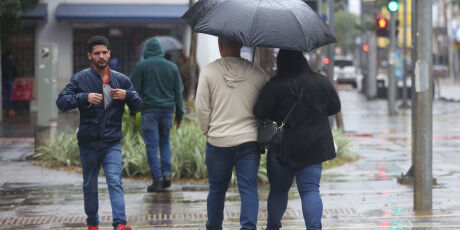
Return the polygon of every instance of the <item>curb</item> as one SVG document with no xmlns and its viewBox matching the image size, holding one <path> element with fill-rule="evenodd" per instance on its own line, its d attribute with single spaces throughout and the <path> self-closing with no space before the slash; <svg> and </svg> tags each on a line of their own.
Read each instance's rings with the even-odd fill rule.
<svg viewBox="0 0 460 230">
<path fill-rule="evenodd" d="M 443 96 L 439 97 L 439 100 L 447 102 L 460 102 L 460 98 L 452 98 L 442 97 Z"/>
</svg>

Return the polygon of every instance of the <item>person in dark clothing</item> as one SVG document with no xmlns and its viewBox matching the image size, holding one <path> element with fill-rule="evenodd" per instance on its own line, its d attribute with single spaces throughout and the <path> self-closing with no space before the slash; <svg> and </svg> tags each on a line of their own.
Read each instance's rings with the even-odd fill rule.
<svg viewBox="0 0 460 230">
<path fill-rule="evenodd" d="M 1 60 L 2 70 L 2 107 L 4 116 L 8 115 L 13 116 L 17 113 L 13 109 L 12 99 L 13 91 L 14 80 L 18 74 L 18 70 L 17 65 L 13 58 L 13 55 L 10 51 L 6 51 L 2 56 L 2 62 Z"/>
<path fill-rule="evenodd" d="M 142 107 L 142 100 L 138 95 L 128 77 L 116 71 L 109 69 L 108 64 L 110 57 L 110 50 L 107 38 L 100 36 L 93 36 L 88 41 L 88 58 L 91 63 L 91 67 L 76 73 L 58 96 L 56 103 L 58 108 L 62 111 L 78 108 L 80 112 L 80 124 L 77 136 L 83 175 L 84 206 L 87 219 L 88 230 L 97 230 L 99 225 L 98 206 L 98 177 L 101 165 L 102 165 L 107 182 L 111 205 L 114 230 L 131 230 L 126 222 L 124 192 L 122 186 L 122 158 L 120 141 L 123 137 L 122 130 L 122 118 L 126 103 L 131 111 L 140 111 Z"/>
<path fill-rule="evenodd" d="M 144 139 L 146 146 L 148 162 L 153 183 L 147 187 L 147 192 L 156 192 L 164 188 L 170 187 L 171 183 L 170 175 L 172 170 L 171 163 L 171 152 L 169 140 L 170 136 L 170 130 L 173 124 L 173 113 L 175 110 L 175 118 L 176 128 L 180 129 L 183 114 L 182 85 L 178 69 L 176 65 L 164 58 L 164 51 L 157 38 L 151 38 L 147 43 L 144 52 L 144 59 L 136 64 L 131 77 L 134 87 L 140 94 L 144 101 L 144 106 L 142 110 L 142 127 Z M 161 160 L 158 157 L 158 150 L 160 150 Z M 136 115 L 132 110 L 131 115 Z"/>
<path fill-rule="evenodd" d="M 322 229 L 321 220 L 323 208 L 319 190 L 322 167 L 322 162 L 335 158 L 336 154 L 334 143 L 328 117 L 340 111 L 341 107 L 340 101 L 336 91 L 330 81 L 324 76 L 311 70 L 301 51 L 280 50 L 277 59 L 277 73 L 263 88 L 253 109 L 255 117 L 260 120 L 270 119 L 280 123 L 298 97 L 301 101 L 295 108 L 286 123 L 285 131 L 281 145 L 268 150 L 267 168 L 270 187 L 267 207 L 268 211 L 267 229 L 279 229 L 281 225 L 281 219 L 287 207 L 288 193 L 295 176 L 298 190 L 302 201 L 302 208 L 305 222 L 307 229 Z M 287 154 L 287 160 L 282 162 L 277 161 L 277 154 Z"/>
</svg>

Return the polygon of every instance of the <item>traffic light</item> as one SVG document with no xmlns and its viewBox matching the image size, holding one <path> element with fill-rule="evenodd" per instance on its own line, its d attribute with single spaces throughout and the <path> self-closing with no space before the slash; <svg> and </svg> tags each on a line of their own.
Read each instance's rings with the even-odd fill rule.
<svg viewBox="0 0 460 230">
<path fill-rule="evenodd" d="M 363 50 L 364 52 L 368 52 L 369 50 L 369 45 L 368 44 L 364 44 L 363 46 Z"/>
<path fill-rule="evenodd" d="M 399 4 L 398 0 L 389 0 L 388 3 L 388 10 L 391 12 L 397 12 L 399 8 Z"/>
<path fill-rule="evenodd" d="M 377 36 L 382 37 L 387 37 L 389 36 L 388 25 L 387 19 L 386 19 L 382 16 L 378 16 L 377 19 Z"/>
<path fill-rule="evenodd" d="M 378 21 L 378 28 L 381 29 L 386 29 L 387 23 L 386 19 L 382 17 L 383 18 L 379 18 Z"/>
</svg>

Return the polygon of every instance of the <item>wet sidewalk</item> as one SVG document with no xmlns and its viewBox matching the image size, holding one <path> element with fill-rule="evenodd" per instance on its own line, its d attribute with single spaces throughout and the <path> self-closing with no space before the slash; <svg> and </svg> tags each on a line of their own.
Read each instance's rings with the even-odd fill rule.
<svg viewBox="0 0 460 230">
<path fill-rule="evenodd" d="M 340 95 L 343 103 L 343 115 L 346 132 L 354 142 L 353 150 L 360 155 L 360 160 L 331 170 L 324 171 L 321 186 L 321 192 L 324 204 L 323 229 L 460 229 L 460 162 L 457 157 L 460 152 L 460 125 L 456 125 L 460 119 L 460 104 L 439 100 L 434 103 L 433 121 L 433 174 L 439 183 L 433 187 L 433 208 L 432 212 L 418 213 L 413 211 L 413 190 L 411 186 L 397 184 L 397 177 L 408 170 L 411 164 L 410 140 L 411 126 L 410 111 L 400 111 L 399 116 L 391 117 L 387 116 L 387 102 L 383 100 L 368 101 L 355 91 L 342 91 Z M 81 184 L 82 180 L 81 175 L 38 167 L 24 160 L 25 156 L 33 150 L 33 139 L 16 139 L 2 138 L 0 142 L 0 229 L 85 229 L 85 219 Z M 206 206 L 207 186 L 194 184 L 174 184 L 170 190 L 159 193 L 145 193 L 146 182 L 124 179 L 125 194 L 128 223 L 136 229 L 203 229 L 206 218 Z M 289 194 L 290 200 L 283 221 L 283 229 L 304 229 L 300 199 L 294 187 Z M 229 188 L 225 212 L 224 229 L 239 229 L 239 197 L 237 188 Z M 111 210 L 104 178 L 100 178 L 99 209 L 102 229 L 110 229 L 111 217 Z M 259 227 L 265 226 L 266 221 L 266 201 L 268 194 L 268 187 L 260 187 L 260 198 Z"/>
</svg>

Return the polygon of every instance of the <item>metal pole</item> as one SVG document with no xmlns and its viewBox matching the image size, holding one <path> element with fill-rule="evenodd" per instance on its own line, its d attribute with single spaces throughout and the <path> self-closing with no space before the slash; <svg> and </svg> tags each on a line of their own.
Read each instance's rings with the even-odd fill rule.
<svg viewBox="0 0 460 230">
<path fill-rule="evenodd" d="M 330 62 L 329 63 L 328 72 L 328 76 L 332 83 L 334 76 L 334 68 L 335 64 L 334 51 L 335 47 L 333 43 L 329 45 L 328 46 L 328 57 Z M 335 1 L 333 0 L 328 0 L 328 23 L 331 30 L 334 34 L 335 28 L 335 16 L 334 18 L 335 10 Z"/>
<path fill-rule="evenodd" d="M 403 3 L 404 7 L 403 12 L 403 63 L 402 68 L 403 78 L 402 76 L 403 81 L 402 102 L 400 106 L 402 109 L 409 108 L 409 106 L 407 102 L 408 98 L 407 91 L 407 77 L 406 79 L 407 73 L 406 62 L 407 44 L 406 46 L 407 38 L 407 0 L 404 0 Z"/>
<path fill-rule="evenodd" d="M 1 63 L 2 59 L 1 58 L 2 58 L 1 45 L 1 33 L 0 31 L 0 79 L 2 79 L 2 72 Z M 3 86 L 2 87 L 3 82 L 1 80 L 0 82 L 0 102 L 4 101 L 3 100 L 3 94 L 2 90 Z M 0 115 L 0 124 L 4 123 L 3 122 L 3 107 L 2 108 L 2 113 Z M 1 31 L 1 27 L 0 30 Z M 3 106 L 3 104 L 1 105 Z"/>
<path fill-rule="evenodd" d="M 333 43 L 328 46 L 328 57 L 330 61 L 328 71 L 328 76 L 331 82 L 335 81 L 334 80 L 334 74 L 335 58 L 334 51 L 335 47 Z M 329 26 L 332 32 L 334 33 L 335 29 L 335 1 L 333 0 L 328 0 L 328 18 Z M 340 129 L 344 130 L 344 127 L 342 115 L 339 111 L 335 116 L 337 124 L 337 128 Z M 330 123 L 333 124 L 333 119 L 329 119 Z"/>
<path fill-rule="evenodd" d="M 416 46 L 417 52 L 417 60 L 415 70 L 415 81 L 413 85 L 415 88 L 414 102 L 415 107 L 413 115 L 415 122 L 412 126 L 415 135 L 413 139 L 415 141 L 414 156 L 414 210 L 432 210 L 432 185 L 433 181 L 432 168 L 432 108 L 433 98 L 432 91 L 433 87 L 432 70 L 432 0 L 416 1 L 416 13 L 417 17 L 416 28 L 417 31 L 416 36 L 417 42 Z"/>
<path fill-rule="evenodd" d="M 316 68 L 318 72 L 321 72 L 322 60 L 321 48 L 318 48 L 316 52 Z M 323 0 L 317 0 L 317 7 L 318 13 L 321 17 L 321 19 L 323 14 L 322 11 Z"/>
<path fill-rule="evenodd" d="M 360 0 L 360 24 L 363 30 L 360 36 L 361 43 L 358 46 L 358 52 L 359 68 L 361 72 L 361 75 L 364 76 L 363 67 L 363 63 L 362 59 L 363 55 L 362 44 L 364 44 L 364 15 L 363 4 L 363 0 Z"/>
<path fill-rule="evenodd" d="M 377 72 L 377 46 L 376 35 L 375 31 L 369 31 L 368 33 L 369 43 L 368 41 L 369 46 L 368 59 L 369 59 L 368 64 L 368 72 L 366 82 L 367 88 L 366 92 L 368 100 L 369 99 L 375 98 L 377 94 L 377 84 L 376 80 Z"/>
<path fill-rule="evenodd" d="M 396 109 L 395 105 L 396 99 L 396 90 L 395 67 L 395 61 L 396 35 L 396 30 L 395 26 L 396 18 L 396 13 L 392 11 L 391 15 L 390 24 L 390 42 L 388 60 L 388 96 L 388 103 L 389 115 L 391 116 L 396 115 Z"/>
</svg>

